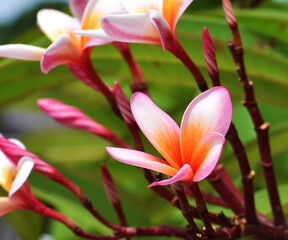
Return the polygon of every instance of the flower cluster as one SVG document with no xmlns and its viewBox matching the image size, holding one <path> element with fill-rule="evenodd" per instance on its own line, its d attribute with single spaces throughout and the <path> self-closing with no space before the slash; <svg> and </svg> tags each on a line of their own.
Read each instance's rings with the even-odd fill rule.
<svg viewBox="0 0 288 240">
<path fill-rule="evenodd" d="M 121 205 L 121 200 L 112 176 L 103 163 L 101 167 L 101 174 L 105 191 L 109 201 L 117 214 L 119 225 L 113 224 L 97 211 L 80 188 L 64 176 L 54 167 L 26 149 L 19 140 L 7 139 L 0 134 L 0 185 L 9 195 L 0 197 L 0 216 L 17 209 L 25 209 L 47 216 L 63 223 L 77 235 L 87 239 L 105 239 L 109 240 L 145 236 L 173 236 L 185 239 L 229 239 L 235 239 L 250 232 L 249 227 L 260 229 L 254 234 L 258 236 L 272 235 L 280 239 L 287 232 L 273 173 L 272 161 L 269 157 L 268 126 L 263 120 L 254 97 L 253 84 L 248 79 L 244 66 L 242 44 L 232 6 L 229 0 L 223 0 L 224 11 L 234 38 L 230 46 L 246 96 L 245 105 L 249 111 L 258 133 L 259 145 L 263 166 L 268 167 L 266 179 L 272 205 L 276 229 L 271 227 L 272 223 L 256 211 L 254 202 L 253 181 L 254 173 L 251 169 L 243 145 L 232 122 L 232 103 L 228 90 L 221 85 L 215 50 L 207 28 L 203 32 L 204 55 L 209 75 L 215 87 L 209 89 L 202 73 L 183 48 L 176 37 L 176 24 L 193 0 L 69 0 L 69 5 L 72 16 L 53 9 L 41 9 L 37 15 L 37 25 L 52 43 L 46 48 L 21 44 L 9 44 L 0 46 L 0 57 L 6 57 L 40 62 L 40 67 L 43 73 L 48 74 L 50 70 L 60 65 L 66 65 L 75 77 L 94 90 L 105 97 L 115 115 L 129 128 L 135 147 L 120 137 L 112 130 L 87 115 L 80 109 L 52 98 L 44 98 L 37 101 L 38 107 L 48 116 L 64 126 L 87 132 L 103 139 L 108 142 L 105 153 L 120 162 L 139 167 L 143 172 L 152 190 L 181 210 L 188 223 L 187 228 L 174 226 L 156 227 L 128 227 L 126 217 Z M 158 107 L 153 101 L 140 67 L 134 59 L 127 43 L 142 43 L 160 45 L 163 50 L 167 50 L 180 60 L 194 77 L 201 93 L 190 102 L 183 115 L 180 126 L 165 112 Z M 60 184 L 74 194 L 81 204 L 100 222 L 111 230 L 114 234 L 102 236 L 85 232 L 75 223 L 67 217 L 43 204 L 33 194 L 28 183 L 28 178 L 32 170 Z M 95 69 L 90 55 L 93 48 L 105 44 L 111 44 L 118 49 L 129 67 L 132 74 L 130 87 L 133 94 L 129 102 L 119 83 L 115 82 L 113 87 L 104 82 Z M 231 145 L 239 163 L 243 180 L 244 197 L 237 189 L 223 167 L 216 167 L 224 147 L 227 131 Z M 245 219 L 237 222 L 225 216 L 208 212 L 206 202 L 230 208 Z M 207 178 L 220 196 L 201 192 L 197 183 Z M 160 156 L 155 156 L 145 151 L 140 131 L 145 135 L 148 140 L 158 152 Z M 201 219 L 205 228 L 200 229 L 193 218 Z M 188 200 L 191 195 L 195 199 L 196 207 L 192 206 Z M 213 227 L 214 222 L 219 228 Z M 268 225 L 271 229 L 266 231 Z"/>
</svg>

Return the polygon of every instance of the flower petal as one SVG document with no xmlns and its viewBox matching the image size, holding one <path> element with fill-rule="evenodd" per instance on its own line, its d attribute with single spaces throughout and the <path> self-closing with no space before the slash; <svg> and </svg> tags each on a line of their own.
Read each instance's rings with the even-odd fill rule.
<svg viewBox="0 0 288 240">
<path fill-rule="evenodd" d="M 126 12 L 120 0 L 108 0 L 110 1 L 104 0 L 90 0 L 88 3 L 83 15 L 82 22 L 82 30 L 91 29 L 97 29 L 101 28 L 101 26 L 100 21 L 103 16 L 104 15 L 110 13 L 122 13 Z"/>
<path fill-rule="evenodd" d="M 189 105 L 184 113 L 180 129 L 181 133 L 181 148 L 183 164 L 190 163 L 191 158 L 194 150 L 196 146 L 202 137 L 212 132 L 216 132 L 220 133 L 225 136 L 229 128 L 231 122 L 232 116 L 232 105 L 229 93 L 226 88 L 222 87 L 215 87 L 211 89 L 204 92 L 195 98 Z"/>
<path fill-rule="evenodd" d="M 0 137 L 0 148 L 7 158 L 8 158 L 15 168 L 17 167 L 18 163 L 22 157 L 27 156 L 33 160 L 35 164 L 35 166 L 34 170 L 40 172 L 43 170 L 47 169 L 47 172 L 53 172 L 53 168 L 33 154 L 22 148 L 16 144 L 9 140 L 3 137 Z"/>
<path fill-rule="evenodd" d="M 179 19 L 182 15 L 186 9 L 192 2 L 194 0 L 163 0 L 163 16 L 166 20 L 170 26 L 174 34 L 175 32 L 176 25 Z"/>
<path fill-rule="evenodd" d="M 122 0 L 122 3 L 129 13 L 146 13 L 150 11 L 152 9 L 159 11 L 161 14 L 162 12 L 162 5 L 163 0 L 126 0 Z"/>
<path fill-rule="evenodd" d="M 132 96 L 131 101 L 131 109 L 134 117 L 138 125 L 144 134 L 147 138 L 158 151 L 169 163 L 173 167 L 178 169 L 182 166 L 180 148 L 180 144 L 179 137 L 180 131 L 178 126 L 172 118 L 158 107 L 153 102 L 148 96 L 141 92 L 137 92 Z"/>
<path fill-rule="evenodd" d="M 74 33 L 77 34 L 88 37 L 93 38 L 95 39 L 91 39 L 85 46 L 85 47 L 90 46 L 103 45 L 107 43 L 110 43 L 114 41 L 114 39 L 106 34 L 103 29 L 92 29 L 88 30 L 75 30 Z M 91 40 L 96 40 L 92 43 L 91 45 Z"/>
<path fill-rule="evenodd" d="M 88 2 L 88 0 L 69 0 L 69 6 L 70 10 L 75 17 L 78 18 L 79 21 L 81 21 L 82 17 L 83 14 L 86 6 Z"/>
<path fill-rule="evenodd" d="M 185 164 L 173 177 L 165 180 L 163 180 L 159 182 L 155 182 L 149 185 L 148 186 L 148 187 L 159 186 L 163 186 L 172 184 L 179 181 L 186 181 L 184 182 L 191 181 L 192 183 L 193 175 L 193 171 L 189 165 L 187 164 Z"/>
<path fill-rule="evenodd" d="M 177 170 L 168 165 L 166 162 L 150 154 L 139 151 L 121 148 L 110 147 L 106 147 L 107 152 L 115 159 L 120 162 L 135 166 L 144 168 L 149 169 L 163 173 L 170 176 L 174 176 L 177 172 Z"/>
<path fill-rule="evenodd" d="M 0 217 L 9 212 L 20 208 L 22 207 L 18 206 L 17 205 L 17 204 L 12 203 L 14 202 L 9 201 L 8 197 L 0 197 Z"/>
<path fill-rule="evenodd" d="M 150 10 L 149 12 L 151 24 L 152 24 L 157 32 L 160 39 L 163 51 L 170 46 L 172 46 L 174 42 L 174 36 L 168 23 L 167 22 L 159 12 L 155 10 Z"/>
<path fill-rule="evenodd" d="M 22 187 L 22 186 L 28 178 L 34 166 L 34 162 L 31 158 L 27 157 L 22 157 L 18 163 L 18 172 L 14 180 L 9 192 L 9 197 L 10 197 Z"/>
<path fill-rule="evenodd" d="M 65 34 L 69 35 L 74 42 L 79 42 L 80 45 L 80 36 L 74 35 L 73 30 L 81 29 L 80 23 L 77 19 L 70 16 L 62 12 L 56 10 L 50 9 L 43 9 L 38 12 L 37 16 L 37 20 L 38 24 L 41 29 L 45 34 L 52 42 L 56 40 L 60 34 Z"/>
<path fill-rule="evenodd" d="M 9 160 L 4 153 L 0 150 L 0 186 L 8 192 L 11 186 L 14 179 L 15 166 L 14 166 L 12 162 L 9 161 Z"/>
<path fill-rule="evenodd" d="M 39 47 L 32 46 L 28 45 L 20 44 L 6 44 L 8 45 L 4 45 L 0 46 L 0 57 L 4 57 L 17 59 L 24 60 L 36 61 L 40 61 L 46 49 Z"/>
<path fill-rule="evenodd" d="M 208 134 L 201 139 L 195 148 L 195 149 L 192 156 L 190 165 L 194 172 L 194 176 L 193 181 L 196 182 L 200 181 L 205 178 L 212 172 L 216 165 L 221 155 L 225 141 L 225 137 L 221 134 L 214 132 L 216 133 L 212 133 Z"/>
<path fill-rule="evenodd" d="M 79 64 L 80 58 L 79 53 L 75 47 L 69 36 L 65 34 L 61 34 L 47 49 L 43 56 L 43 57 L 41 61 L 41 69 L 44 73 L 48 73 L 51 69 L 59 65 L 69 65 L 67 64 L 77 65 Z"/>
<path fill-rule="evenodd" d="M 110 14 L 103 17 L 101 21 L 101 25 L 106 34 L 108 35 L 116 41 L 130 42 L 141 43 L 145 43 L 161 45 L 161 42 L 157 32 L 151 22 L 150 15 L 149 13 L 137 13 L 135 14 Z"/>
</svg>

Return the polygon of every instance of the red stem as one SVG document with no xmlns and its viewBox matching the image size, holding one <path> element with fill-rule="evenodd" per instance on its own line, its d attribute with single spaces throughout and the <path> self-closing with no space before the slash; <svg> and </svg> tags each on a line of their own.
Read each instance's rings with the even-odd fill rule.
<svg viewBox="0 0 288 240">
<path fill-rule="evenodd" d="M 171 187 L 175 193 L 178 198 L 180 205 L 181 210 L 183 215 L 191 226 L 190 231 L 191 229 L 191 236 L 195 238 L 197 237 L 196 234 L 201 232 L 197 226 L 192 215 L 192 209 L 184 192 L 183 187 L 181 183 L 174 183 L 176 184 L 172 184 Z"/>
<path fill-rule="evenodd" d="M 254 171 L 251 170 L 249 162 L 247 156 L 246 151 L 244 146 L 239 138 L 238 133 L 236 129 L 234 124 L 232 123 L 230 127 L 226 136 L 230 143 L 233 149 L 234 153 L 237 158 L 241 172 L 242 178 L 242 182 L 244 194 L 245 211 L 245 215 L 248 223 L 253 223 L 257 224 L 258 220 L 257 221 L 254 193 L 253 179 L 255 174 Z"/>
<path fill-rule="evenodd" d="M 178 41 L 177 39 L 173 39 L 171 45 L 170 43 L 167 47 L 167 51 L 168 50 L 179 59 L 181 60 L 181 61 L 187 68 L 191 73 L 196 81 L 199 88 L 202 92 L 206 91 L 208 88 L 208 86 L 205 80 L 203 75 L 198 67 L 192 60 L 188 55 L 181 45 Z"/>
<path fill-rule="evenodd" d="M 71 220 L 65 216 L 49 208 L 46 207 L 39 210 L 39 213 L 46 216 L 56 220 L 64 224 L 65 225 L 78 236 L 86 239 L 103 240 L 110 240 L 123 238 L 138 237 L 146 236 L 150 237 L 163 236 L 170 237 L 172 236 L 185 239 L 186 237 L 186 231 L 184 228 L 180 228 L 171 226 L 155 227 L 117 227 L 116 232 L 112 235 L 97 235 L 85 232 Z"/>
<path fill-rule="evenodd" d="M 216 234 L 214 229 L 211 224 L 211 220 L 209 215 L 208 212 L 206 204 L 202 194 L 198 186 L 198 183 L 194 183 L 196 182 L 189 184 L 189 187 L 192 192 L 194 196 L 195 201 L 201 218 L 205 226 L 206 230 L 207 233 L 209 237 L 214 238 L 216 237 Z"/>
<path fill-rule="evenodd" d="M 147 93 L 148 89 L 142 72 L 139 66 L 133 57 L 130 49 L 128 43 L 118 42 L 113 42 L 113 44 L 120 52 L 127 63 L 131 71 L 133 77 L 133 81 L 135 81 L 131 84 L 131 88 L 133 92 L 141 91 L 142 92 Z"/>
<path fill-rule="evenodd" d="M 237 214 L 243 214 L 244 212 L 243 200 L 241 195 L 238 190 L 234 185 L 230 178 L 227 174 L 225 170 L 224 165 L 219 165 L 208 177 L 207 179 L 214 188 L 231 209 L 232 210 Z"/>
<path fill-rule="evenodd" d="M 271 153 L 270 149 L 269 136 L 268 134 L 269 124 L 264 122 L 260 111 L 257 104 L 254 92 L 253 84 L 248 78 L 244 62 L 244 52 L 238 27 L 238 25 L 230 0 L 223 0 L 224 11 L 228 20 L 228 24 L 230 28 L 233 35 L 233 41 L 229 41 L 229 47 L 236 65 L 241 84 L 244 90 L 245 96 L 245 100 L 243 104 L 247 109 L 253 121 L 257 136 L 258 141 L 258 145 L 261 158 L 261 162 L 263 167 L 265 179 L 273 214 L 274 220 L 274 225 L 286 225 L 285 219 L 281 204 L 274 171 Z M 229 22 L 229 19 L 233 19 L 234 20 Z M 227 17 L 227 13 L 229 13 L 229 18 Z"/>
<path fill-rule="evenodd" d="M 248 223 L 257 223 L 256 210 L 255 206 L 254 193 L 253 181 L 254 173 L 251 169 L 244 146 L 239 138 L 238 133 L 233 123 L 232 122 L 226 137 L 230 142 L 233 149 L 234 153 L 237 158 L 239 166 L 241 171 L 243 187 L 244 194 L 245 210 L 245 215 L 247 219 Z M 219 72 L 216 59 L 215 51 L 212 40 L 207 28 L 204 28 L 203 33 L 203 47 L 205 59 L 209 74 L 215 87 L 221 85 L 219 77 Z M 231 197 L 229 197 L 229 191 L 223 191 L 221 186 L 218 191 L 228 195 L 225 197 L 223 196 L 225 200 L 230 202 L 235 213 L 239 214 L 243 212 L 244 210 L 242 202 L 243 202 L 242 197 L 239 192 L 238 197 L 235 197 L 231 191 Z M 229 26 L 237 25 L 237 23 L 231 4 L 227 1 L 223 1 L 224 10 Z M 230 187 L 234 186 L 230 179 Z M 237 205 L 237 200 L 241 201 L 241 203 Z M 239 206 L 240 209 L 237 207 L 236 210 L 233 206 Z M 238 38 L 240 37 L 236 36 Z"/>
</svg>

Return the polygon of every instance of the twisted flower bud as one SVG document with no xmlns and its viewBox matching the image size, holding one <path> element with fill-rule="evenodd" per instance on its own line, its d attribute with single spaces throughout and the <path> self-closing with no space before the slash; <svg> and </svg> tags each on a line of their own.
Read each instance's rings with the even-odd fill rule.
<svg viewBox="0 0 288 240">
<path fill-rule="evenodd" d="M 129 146 L 113 133 L 110 130 L 96 122 L 86 115 L 79 109 L 65 104 L 57 100 L 51 99 L 41 99 L 37 102 L 40 109 L 47 115 L 62 125 L 82 130 L 86 131 L 98 136 L 119 146 L 126 148 L 130 148 Z"/>
</svg>

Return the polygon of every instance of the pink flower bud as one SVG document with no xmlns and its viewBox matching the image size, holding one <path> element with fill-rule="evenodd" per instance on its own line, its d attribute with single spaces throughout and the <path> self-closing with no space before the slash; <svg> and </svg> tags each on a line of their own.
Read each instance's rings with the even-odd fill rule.
<svg viewBox="0 0 288 240">
<path fill-rule="evenodd" d="M 117 190 L 114 182 L 111 175 L 108 170 L 103 163 L 102 165 L 101 163 L 101 174 L 104 187 L 106 193 L 109 201 L 114 208 L 117 208 L 118 205 L 121 205 Z"/>
<path fill-rule="evenodd" d="M 212 80 L 214 86 L 220 86 L 219 74 L 219 70 L 217 65 L 217 61 L 216 58 L 215 51 L 211 37 L 207 28 L 205 27 L 203 31 L 203 37 L 202 35 L 203 41 L 203 48 L 205 60 L 207 67 L 208 73 L 210 77 Z"/>
<path fill-rule="evenodd" d="M 225 16 L 229 26 L 232 27 L 233 27 L 237 26 L 237 22 L 233 8 L 230 0 L 222 0 L 222 3 Z"/>
<path fill-rule="evenodd" d="M 129 128 L 134 127 L 138 128 L 131 111 L 130 103 L 128 101 L 120 85 L 116 82 L 114 84 L 114 88 L 116 100 L 120 111 L 123 118 L 125 122 Z"/>
<path fill-rule="evenodd" d="M 41 99 L 37 102 L 40 109 L 47 115 L 59 123 L 66 126 L 86 131 L 105 139 L 117 145 L 122 147 L 129 148 L 129 146 L 108 129 L 101 125 L 96 122 L 89 117 L 84 114 L 80 109 L 65 104 L 57 100 L 51 99 Z"/>
<path fill-rule="evenodd" d="M 241 47 L 242 45 L 241 39 L 238 28 L 238 24 L 233 8 L 230 0 L 222 0 L 222 3 L 225 16 L 229 26 L 231 30 L 233 35 L 234 45 L 237 47 Z"/>
<path fill-rule="evenodd" d="M 113 207 L 118 217 L 119 221 L 122 226 L 127 226 L 127 222 L 122 208 L 120 199 L 114 182 L 111 175 L 108 170 L 103 163 L 102 165 L 101 163 L 101 174 L 105 191 L 107 196 L 110 203 Z"/>
</svg>

